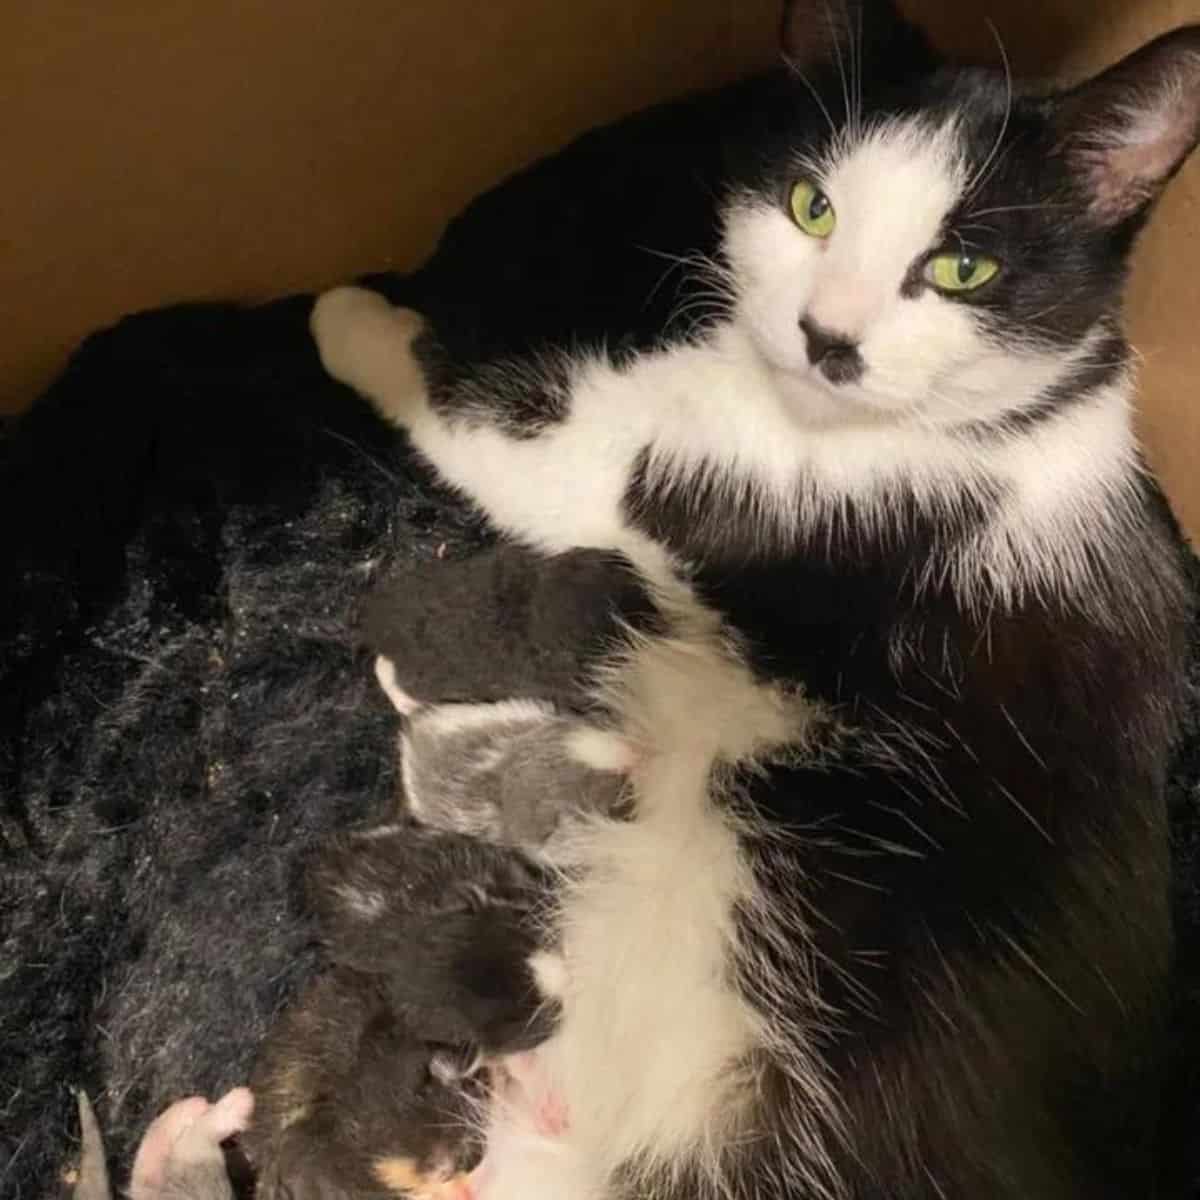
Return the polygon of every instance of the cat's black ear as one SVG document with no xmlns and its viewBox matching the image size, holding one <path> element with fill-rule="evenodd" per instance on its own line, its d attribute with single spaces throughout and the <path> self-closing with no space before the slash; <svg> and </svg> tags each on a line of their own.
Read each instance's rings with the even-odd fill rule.
<svg viewBox="0 0 1200 1200">
<path fill-rule="evenodd" d="M 1102 227 L 1117 226 L 1143 213 L 1200 141 L 1200 24 L 1165 34 L 1087 82 L 1060 96 L 1055 103 L 1055 120 L 1061 148 L 1076 175 L 1081 178 L 1089 198 L 1089 217 Z"/>
<path fill-rule="evenodd" d="M 780 50 L 786 62 L 803 72 L 839 63 L 848 76 L 853 73 L 866 82 L 875 82 L 881 75 L 889 82 L 934 66 L 934 55 L 923 34 L 902 15 L 892 0 L 784 0 L 779 37 Z"/>
</svg>

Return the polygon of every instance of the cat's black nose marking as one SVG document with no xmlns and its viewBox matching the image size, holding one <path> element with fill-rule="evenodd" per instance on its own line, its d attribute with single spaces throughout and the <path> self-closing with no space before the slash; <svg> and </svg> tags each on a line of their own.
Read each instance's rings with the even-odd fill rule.
<svg viewBox="0 0 1200 1200">
<path fill-rule="evenodd" d="M 802 317 L 799 323 L 806 340 L 806 350 L 809 361 L 818 367 L 830 382 L 840 384 L 854 382 L 863 374 L 864 364 L 856 344 L 846 337 L 825 329 L 806 317 Z"/>
</svg>

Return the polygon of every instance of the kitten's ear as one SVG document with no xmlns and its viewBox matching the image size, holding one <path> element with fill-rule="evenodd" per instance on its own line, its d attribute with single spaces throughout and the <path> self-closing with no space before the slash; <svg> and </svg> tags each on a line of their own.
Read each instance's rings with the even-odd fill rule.
<svg viewBox="0 0 1200 1200">
<path fill-rule="evenodd" d="M 1103 227 L 1117 226 L 1143 212 L 1184 162 L 1200 139 L 1200 25 L 1191 25 L 1161 36 L 1104 72 L 1057 98 L 1055 119 L 1062 151 L 1082 178 L 1090 196 L 1089 216 Z"/>
<path fill-rule="evenodd" d="M 803 72 L 832 64 L 842 64 L 843 70 L 871 82 L 881 73 L 889 80 L 933 66 L 932 52 L 923 34 L 901 14 L 892 0 L 784 0 L 779 37 L 780 50 L 786 62 Z"/>
</svg>

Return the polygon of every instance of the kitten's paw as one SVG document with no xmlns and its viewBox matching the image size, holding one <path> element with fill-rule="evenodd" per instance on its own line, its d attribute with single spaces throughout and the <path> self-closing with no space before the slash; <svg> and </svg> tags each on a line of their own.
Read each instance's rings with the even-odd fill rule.
<svg viewBox="0 0 1200 1200">
<path fill-rule="evenodd" d="M 310 327 L 325 371 L 369 399 L 383 418 L 402 426 L 410 425 L 414 416 L 426 407 L 425 377 L 411 347 L 424 325 L 423 318 L 413 309 L 393 307 L 382 295 L 362 288 L 346 286 L 333 289 L 318 297 L 310 318 Z"/>
<path fill-rule="evenodd" d="M 136 1154 L 130 1184 L 131 1200 L 152 1200 L 161 1190 L 165 1182 L 168 1164 L 176 1147 L 190 1128 L 211 1106 L 205 1098 L 197 1096 L 176 1102 L 154 1120 L 143 1137 Z"/>
<path fill-rule="evenodd" d="M 136 1155 L 130 1185 L 131 1200 L 155 1200 L 174 1174 L 197 1168 L 211 1168 L 218 1183 L 226 1179 L 224 1158 L 220 1147 L 222 1142 L 247 1128 L 253 1112 L 253 1096 L 247 1088 L 235 1088 L 213 1105 L 202 1097 L 192 1097 L 173 1104 L 152 1123 L 143 1138 Z"/>
</svg>

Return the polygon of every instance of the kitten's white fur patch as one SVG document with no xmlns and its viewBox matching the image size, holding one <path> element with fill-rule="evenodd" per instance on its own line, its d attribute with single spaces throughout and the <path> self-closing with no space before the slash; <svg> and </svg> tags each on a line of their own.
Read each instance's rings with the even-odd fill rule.
<svg viewBox="0 0 1200 1200">
<path fill-rule="evenodd" d="M 457 733 L 492 728 L 507 722 L 519 725 L 540 723 L 554 719 L 558 713 L 552 704 L 534 699 L 512 699 L 485 703 L 448 703 L 431 706 L 421 713 L 421 726 L 437 735 L 449 736 Z"/>
<path fill-rule="evenodd" d="M 636 752 L 628 739 L 610 731 L 586 725 L 579 725 L 569 730 L 564 739 L 564 750 L 567 755 L 582 765 L 598 772 L 624 773 L 632 769 L 636 760 Z"/>
<path fill-rule="evenodd" d="M 378 656 L 375 661 L 374 670 L 379 685 L 400 715 L 409 716 L 420 707 L 419 702 L 400 687 L 394 663 L 384 656 Z"/>
<path fill-rule="evenodd" d="M 561 955 L 547 951 L 540 951 L 531 956 L 529 965 L 541 994 L 549 999 L 560 999 L 565 995 L 568 979 L 566 965 Z"/>
</svg>

